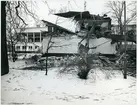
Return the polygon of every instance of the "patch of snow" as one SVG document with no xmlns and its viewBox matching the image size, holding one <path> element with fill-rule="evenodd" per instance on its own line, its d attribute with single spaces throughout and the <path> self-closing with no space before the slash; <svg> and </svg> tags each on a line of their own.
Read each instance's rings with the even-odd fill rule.
<svg viewBox="0 0 137 105">
<path fill-rule="evenodd" d="M 59 74 L 58 72 L 59 68 L 52 68 L 51 70 L 50 68 L 47 76 L 45 75 L 45 71 L 36 71 L 26 70 L 10 69 L 10 72 L 6 75 L 2 76 L 1 81 L 1 89 L 2 101 L 1 99 L 2 105 L 6 105 L 8 104 L 12 105 L 19 104 L 23 104 L 28 105 L 26 104 L 37 105 L 46 105 L 44 104 L 51 105 L 84 105 L 82 104 L 91 105 L 136 105 L 136 97 L 135 99 L 136 93 L 135 94 L 136 87 L 136 79 L 132 77 L 128 76 L 128 78 L 123 80 L 123 76 L 121 72 L 117 70 L 114 70 L 113 73 L 114 74 L 111 78 L 107 79 L 105 77 L 104 72 L 109 72 L 109 70 L 105 70 L 103 71 L 98 68 L 91 71 L 93 71 L 93 72 L 89 74 L 89 78 L 87 80 L 83 80 L 79 79 L 75 74 L 75 76 L 71 74 Z M 21 65 L 21 62 L 15 62 L 16 65 L 19 64 Z"/>
</svg>

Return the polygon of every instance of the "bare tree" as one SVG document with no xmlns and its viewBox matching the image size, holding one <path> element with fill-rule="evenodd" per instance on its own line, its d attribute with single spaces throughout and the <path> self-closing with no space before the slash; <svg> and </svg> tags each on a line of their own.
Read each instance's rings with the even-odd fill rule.
<svg viewBox="0 0 137 105">
<path fill-rule="evenodd" d="M 93 34 L 95 26 L 95 23 L 93 23 L 92 26 L 92 28 L 88 30 L 88 31 L 85 37 L 83 37 L 83 38 L 79 43 L 79 54 L 82 59 L 80 62 L 79 66 L 78 64 L 79 69 L 78 76 L 82 79 L 87 79 L 88 74 L 91 68 L 92 60 L 88 58 L 93 58 L 92 55 L 95 56 L 92 54 L 93 55 L 89 54 L 89 50 L 92 49 L 96 49 L 96 47 L 89 48 L 89 45 L 90 35 Z M 86 40 L 86 44 L 84 45 L 80 43 L 84 40 Z"/>
<path fill-rule="evenodd" d="M 110 1 L 107 3 L 107 7 L 111 10 L 107 10 L 110 12 L 108 13 L 111 13 L 113 19 L 118 23 L 119 27 L 120 35 L 123 35 L 124 21 L 123 17 L 124 15 L 123 16 L 124 8 L 124 2 L 122 1 Z M 127 16 L 126 23 L 127 24 L 132 21 L 136 19 L 137 14 L 136 13 L 136 6 L 137 2 L 135 1 L 133 2 L 132 2 L 127 5 L 127 10 L 129 11 L 127 11 L 129 16 Z"/>
<path fill-rule="evenodd" d="M 135 21 L 136 17 L 137 17 L 136 10 L 136 6 L 137 2 L 135 1 L 132 2 L 127 5 L 126 6 L 126 2 L 124 1 L 110 1 L 107 3 L 107 7 L 111 9 L 112 15 L 112 16 L 117 22 L 119 26 L 120 34 L 121 35 L 125 34 L 124 35 L 125 45 L 125 50 L 124 48 L 125 52 L 124 52 L 126 55 L 127 45 L 127 39 L 128 35 L 127 37 L 128 32 L 126 32 L 126 25 L 130 23 L 131 21 Z M 124 59 L 125 57 L 124 62 L 124 79 L 128 78 L 127 77 L 127 59 L 125 55 Z M 128 13 L 128 15 L 126 15 L 126 14 L 126 9 Z M 121 46 L 121 41 L 120 44 Z M 121 48 L 120 49 L 121 51 Z"/>
<path fill-rule="evenodd" d="M 68 10 L 67 11 L 67 6 L 62 6 L 59 10 L 53 9 L 51 9 L 47 1 L 42 1 L 47 5 L 49 13 L 47 14 L 52 15 L 56 13 L 56 12 L 59 13 L 67 12 Z M 55 23 L 56 24 L 58 24 L 64 22 L 64 19 L 63 19 L 58 16 L 57 17 Z"/>
<path fill-rule="evenodd" d="M 2 70 L 1 68 L 2 73 L 1 75 L 7 74 L 9 71 L 8 57 L 7 54 L 7 42 L 6 35 L 9 35 L 6 33 L 10 32 L 14 32 L 13 31 L 16 27 L 13 25 L 16 25 L 15 21 L 18 17 L 18 20 L 21 20 L 22 24 L 26 25 L 28 24 L 24 21 L 26 20 L 22 18 L 24 14 L 25 12 L 25 14 L 30 16 L 34 18 L 34 19 L 38 19 L 37 18 L 34 12 L 31 11 L 28 7 L 27 2 L 31 2 L 29 3 L 31 4 L 34 2 L 30 1 L 26 1 L 26 2 L 24 1 L 1 1 L 2 10 L 1 13 L 2 11 L 2 16 L 1 21 L 2 19 L 2 25 L 1 23 L 2 27 L 1 26 L 2 34 L 1 42 L 2 48 Z M 10 20 L 7 20 L 12 18 L 14 18 L 10 16 L 16 16 L 15 15 L 17 16 L 15 20 L 13 19 L 12 19 L 12 23 L 11 20 L 10 22 L 13 24 L 8 26 L 13 26 L 14 26 L 14 28 L 14 29 L 10 29 L 9 30 L 8 32 L 6 29 L 6 25 L 9 21 Z M 9 15 L 9 18 L 6 17 L 8 17 Z M 10 34 L 12 33 L 8 33 Z"/>
<path fill-rule="evenodd" d="M 45 75 L 49 74 L 48 73 L 48 57 L 49 49 L 53 47 L 58 47 L 69 46 L 67 45 L 55 46 L 54 44 L 56 43 L 52 41 L 53 35 L 55 34 L 59 34 L 55 32 L 50 32 L 52 33 L 48 33 L 47 38 L 48 36 L 48 42 L 46 52 L 47 56 L 46 57 L 46 71 Z M 47 6 L 49 10 L 49 14 L 53 14 L 57 11 L 55 9 L 51 9 L 49 6 L 48 2 L 46 1 L 43 2 L 47 5 Z M 63 8 L 60 8 L 58 12 L 62 13 L 60 12 L 66 12 L 66 10 L 67 12 L 66 7 L 61 7 Z M 59 20 L 62 20 L 58 17 L 57 16 L 55 23 L 57 25 Z"/>
<path fill-rule="evenodd" d="M 46 70 L 45 76 L 46 75 L 48 74 L 48 55 L 49 51 L 51 48 L 60 47 L 69 46 L 70 44 L 57 45 L 55 44 L 57 43 L 52 40 L 54 35 L 59 33 L 54 32 L 50 32 L 49 34 L 48 32 L 46 39 L 47 37 L 48 41 L 46 51 L 45 53 L 47 54 L 46 57 L 46 68 L 45 66 Z"/>
<path fill-rule="evenodd" d="M 7 3 L 7 11 L 6 16 L 7 14 L 6 21 L 7 22 L 6 27 L 7 39 L 9 47 L 11 47 L 12 57 L 13 63 L 15 61 L 14 57 L 15 53 L 15 45 L 16 45 L 19 40 L 20 42 L 21 37 L 22 37 L 20 33 L 23 31 L 24 31 L 26 25 L 24 25 L 20 19 L 19 19 L 17 15 L 13 14 L 13 12 L 11 11 L 13 11 L 11 7 L 10 3 Z M 20 29 L 19 31 L 17 30 Z"/>
<path fill-rule="evenodd" d="M 1 4 L 1 75 L 4 75 L 8 73 L 9 71 L 9 67 L 8 60 L 7 51 L 6 36 L 6 17 L 5 19 L 6 15 L 6 7 L 5 9 L 6 5 L 6 1 L 2 1 Z"/>
<path fill-rule="evenodd" d="M 52 33 L 48 35 L 49 37 L 48 44 L 47 45 L 46 54 L 48 54 L 50 47 L 51 49 L 51 47 L 53 43 L 51 40 L 52 40 L 53 33 Z M 46 71 L 45 75 L 47 75 L 48 71 L 48 55 L 46 57 Z"/>
<path fill-rule="evenodd" d="M 28 6 L 33 4 L 33 2 L 29 1 L 31 2 L 25 1 L 27 2 L 23 1 L 7 1 L 6 4 L 6 26 L 7 40 L 11 47 L 12 53 L 12 57 L 14 62 L 15 61 L 14 59 L 15 49 L 15 45 L 16 45 L 18 41 L 20 41 L 23 36 L 24 38 L 24 42 L 26 46 L 25 35 L 21 34 L 24 30 L 27 25 L 28 25 L 25 20 L 26 20 L 26 17 L 30 16 L 36 21 L 38 21 L 38 17 L 37 16 L 34 12 L 33 10 L 32 12 L 32 8 L 28 8 L 31 6 Z"/>
</svg>

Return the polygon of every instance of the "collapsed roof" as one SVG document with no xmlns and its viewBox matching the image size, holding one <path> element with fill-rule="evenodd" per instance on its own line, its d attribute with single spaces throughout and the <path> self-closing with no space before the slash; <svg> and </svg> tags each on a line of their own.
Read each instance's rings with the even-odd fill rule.
<svg viewBox="0 0 137 105">
<path fill-rule="evenodd" d="M 109 17 L 105 18 L 107 17 L 96 15 L 90 14 L 89 11 L 78 12 L 76 11 L 70 11 L 68 12 L 53 14 L 55 15 L 67 18 L 71 18 L 74 17 L 74 20 L 79 21 L 77 20 L 85 19 L 98 20 L 102 20 L 111 19 Z"/>
<path fill-rule="evenodd" d="M 79 24 L 81 28 L 84 23 L 88 23 L 88 26 L 92 26 L 94 22 L 95 23 L 97 24 L 100 25 L 105 22 L 109 23 L 108 24 L 108 30 L 112 29 L 111 28 L 111 18 L 110 17 L 106 17 L 108 16 L 104 14 L 103 16 L 95 15 L 89 13 L 89 11 L 77 12 L 79 11 L 71 11 L 67 12 L 54 14 L 55 15 L 66 18 L 73 18 L 73 20 L 77 21 Z"/>
<path fill-rule="evenodd" d="M 82 23 L 84 19 L 85 24 L 87 22 L 89 24 L 93 24 L 93 22 L 99 23 L 108 22 L 109 23 L 108 26 L 108 30 L 111 30 L 111 18 L 104 14 L 104 16 L 94 15 L 89 13 L 89 11 L 77 12 L 79 11 L 71 11 L 67 12 L 54 14 L 55 15 L 67 18 L 72 18 L 73 16 L 73 19 Z M 124 41 L 124 36 L 118 35 L 111 35 L 110 37 L 111 39 L 117 41 L 115 40 L 120 41 Z M 136 44 L 135 36 L 132 37 L 134 38 L 128 38 L 127 36 L 127 41 L 135 42 Z"/>
</svg>

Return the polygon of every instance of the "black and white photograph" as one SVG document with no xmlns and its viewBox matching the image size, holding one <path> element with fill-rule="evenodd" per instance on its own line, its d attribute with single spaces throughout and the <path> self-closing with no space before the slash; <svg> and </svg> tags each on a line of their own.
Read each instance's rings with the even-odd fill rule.
<svg viewBox="0 0 137 105">
<path fill-rule="evenodd" d="M 128 0 L 124 1 L 120 0 L 119 1 L 99 0 L 23 0 L 9 0 L 5 1 L 0 1 L 1 11 L 1 105 L 137 105 L 136 89 L 136 36 L 137 1 Z"/>
</svg>

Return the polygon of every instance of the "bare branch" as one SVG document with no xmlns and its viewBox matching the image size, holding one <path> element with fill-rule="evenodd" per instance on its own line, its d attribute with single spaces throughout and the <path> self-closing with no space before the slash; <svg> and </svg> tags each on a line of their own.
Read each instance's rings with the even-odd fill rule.
<svg viewBox="0 0 137 105">
<path fill-rule="evenodd" d="M 50 38 L 48 42 L 47 49 L 46 53 L 48 53 L 49 48 L 50 50 L 50 44 L 52 39 L 52 35 L 51 33 Z"/>
<path fill-rule="evenodd" d="M 25 21 L 19 16 L 18 8 L 20 7 L 20 1 L 18 1 L 18 5 L 15 7 L 16 11 L 16 15 L 20 18 L 25 25 L 27 25 Z"/>
<path fill-rule="evenodd" d="M 29 9 L 25 1 L 22 1 L 21 4 L 23 7 L 24 12 L 29 15 L 35 20 L 37 20 L 37 16 L 33 11 Z M 32 8 L 31 7 L 31 9 L 32 9 Z"/>
</svg>

